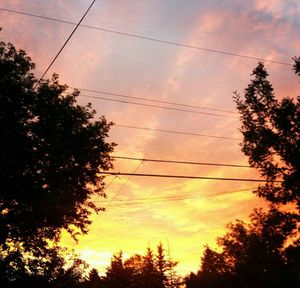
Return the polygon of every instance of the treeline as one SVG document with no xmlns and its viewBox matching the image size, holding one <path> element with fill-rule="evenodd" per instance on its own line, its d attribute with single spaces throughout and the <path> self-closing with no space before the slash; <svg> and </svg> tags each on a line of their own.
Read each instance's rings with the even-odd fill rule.
<svg viewBox="0 0 300 288">
<path fill-rule="evenodd" d="M 57 288 L 69 288 L 73 287 L 84 288 L 175 288 L 180 287 L 183 283 L 182 278 L 178 276 L 175 270 L 177 263 L 171 259 L 166 254 L 162 244 L 158 244 L 156 254 L 149 248 L 147 248 L 145 255 L 136 254 L 125 260 L 124 261 L 122 252 L 114 254 L 104 276 L 100 276 L 95 267 L 88 272 L 88 265 L 83 261 L 73 256 L 67 257 L 66 251 L 58 247 L 50 249 L 43 255 L 34 258 L 26 257 L 22 252 L 0 257 L 0 279 L 1 287 L 21 288 L 30 287 Z"/>
<path fill-rule="evenodd" d="M 83 284 L 83 287 L 90 288 L 138 288 L 142 287 L 147 288 L 155 288 L 180 287 L 182 280 L 176 273 L 174 268 L 178 263 L 173 261 L 168 257 L 167 257 L 163 248 L 162 244 L 158 244 L 157 251 L 155 255 L 150 248 L 147 248 L 146 254 L 144 256 L 137 254 L 124 261 L 122 252 L 115 254 L 112 259 L 109 267 L 107 267 L 105 276 L 100 277 L 95 269 L 91 270 L 88 277 Z"/>
<path fill-rule="evenodd" d="M 288 288 L 297 287 L 300 282 L 300 266 L 299 217 L 297 213 L 282 211 L 272 204 L 267 211 L 260 209 L 255 209 L 250 216 L 250 222 L 245 222 L 238 220 L 234 223 L 230 223 L 227 227 L 228 232 L 224 236 L 217 238 L 218 250 L 214 250 L 206 246 L 200 261 L 200 270 L 196 273 L 191 273 L 183 279 L 177 276 L 174 269 L 178 263 L 166 257 L 162 244 L 158 245 L 156 255 L 148 248 L 145 256 L 135 255 L 124 261 L 121 252 L 113 256 L 111 264 L 107 269 L 105 276 L 100 277 L 95 269 L 91 270 L 90 274 L 84 282 L 85 288 L 156 288 L 175 287 L 198 288 L 225 288 L 229 287 L 242 288 L 275 288 L 284 287 Z"/>
<path fill-rule="evenodd" d="M 98 271 L 94 268 L 89 271 L 87 264 L 61 248 L 55 247 L 45 250 L 41 249 L 34 257 L 26 255 L 21 251 L 14 249 L 15 253 L 5 254 L 0 254 L 0 279 L 1 287 L 18 288 L 32 287 L 55 288 L 175 288 L 183 287 L 190 288 L 225 288 L 229 287 L 246 288 L 275 288 L 284 287 L 288 288 L 297 287 L 300 282 L 300 264 L 299 225 L 299 217 L 294 213 L 280 211 L 272 205 L 268 211 L 257 209 L 251 214 L 249 223 L 239 220 L 227 226 L 228 232 L 217 240 L 219 248 L 217 251 L 206 246 L 200 262 L 200 270 L 196 273 L 191 273 L 183 279 L 176 272 L 177 262 L 172 260 L 161 244 L 158 245 L 156 252 L 147 247 L 145 255 L 136 254 L 127 259 L 123 258 L 123 252 L 115 253 L 103 276 L 99 275 Z"/>
<path fill-rule="evenodd" d="M 201 261 L 201 267 L 197 273 L 191 273 L 185 280 L 186 288 L 215 288 L 220 287 L 225 288 L 229 287 L 242 288 L 275 288 L 283 287 L 287 288 L 298 287 L 300 280 L 300 248 L 297 228 L 299 228 L 299 217 L 294 213 L 281 212 L 272 206 L 269 211 L 255 210 L 250 216 L 251 222 L 248 224 L 242 221 L 238 220 L 234 223 L 228 225 L 228 233 L 224 236 L 218 238 L 219 251 L 216 251 L 207 246 L 204 251 Z"/>
</svg>

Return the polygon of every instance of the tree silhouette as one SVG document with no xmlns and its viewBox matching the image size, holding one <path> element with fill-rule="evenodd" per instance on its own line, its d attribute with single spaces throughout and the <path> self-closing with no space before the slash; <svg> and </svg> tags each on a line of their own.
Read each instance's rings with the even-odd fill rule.
<svg viewBox="0 0 300 288">
<path fill-rule="evenodd" d="M 226 258 L 223 253 L 219 253 L 209 248 L 209 246 L 206 246 L 203 255 L 201 259 L 202 264 L 201 267 L 201 271 L 205 273 L 218 274 L 225 274 L 231 272 L 231 268 L 226 262 Z"/>
<path fill-rule="evenodd" d="M 113 167 L 109 154 L 113 149 L 113 145 L 105 142 L 111 124 L 107 122 L 103 116 L 98 121 L 94 121 L 95 112 L 90 105 L 81 106 L 76 103 L 76 98 L 80 92 L 76 90 L 71 93 L 67 93 L 67 86 L 59 84 L 57 75 L 53 76 L 51 80 L 42 80 L 34 90 L 37 81 L 32 72 L 35 66 L 23 50 L 17 51 L 13 45 L 0 42 L 0 164 L 0 175 L 1 179 L 0 196 L 0 244 L 3 249 L 9 243 L 23 242 L 22 246 L 23 251 L 35 250 L 44 245 L 46 239 L 58 240 L 62 227 L 66 229 L 74 236 L 78 230 L 82 233 L 87 233 L 87 226 L 90 222 L 88 218 L 91 212 L 100 210 L 89 200 L 93 193 L 103 195 L 103 182 L 99 172 Z"/>
<path fill-rule="evenodd" d="M 294 221 L 297 221 L 299 226 L 300 208 L 300 121 L 300 96 L 294 99 L 290 97 L 284 97 L 280 100 L 276 99 L 271 84 L 268 80 L 268 73 L 261 62 L 253 72 L 254 78 L 248 86 L 243 97 L 236 93 L 235 100 L 238 109 L 241 115 L 242 125 L 241 131 L 244 137 L 242 150 L 249 158 L 249 162 L 251 166 L 257 168 L 266 179 L 266 184 L 259 186 L 255 192 L 261 197 L 264 197 L 279 209 L 286 204 L 291 204 L 297 212 L 294 216 Z M 295 256 L 299 254 L 299 233 L 295 237 L 291 238 L 289 246 L 284 250 L 286 261 L 290 264 L 290 268 L 300 277 L 300 265 L 299 261 L 295 260 Z M 293 67 L 295 73 L 300 76 L 300 57 L 294 57 L 295 63 Z M 286 219 L 283 213 L 282 219 Z M 274 243 L 278 246 L 280 242 Z"/>
<path fill-rule="evenodd" d="M 170 257 L 169 255 L 168 258 L 165 254 L 165 250 L 161 242 L 157 247 L 157 253 L 155 261 L 155 265 L 157 270 L 159 274 L 158 274 L 161 287 L 168 287 L 172 288 L 176 287 L 180 287 L 182 281 L 181 281 L 180 277 L 176 274 L 175 268 L 179 262 L 173 261 Z"/>
<path fill-rule="evenodd" d="M 166 274 L 169 267 L 168 266 L 168 261 L 167 261 L 165 256 L 163 246 L 161 242 L 157 247 L 157 255 L 155 260 L 155 264 L 157 268 L 159 280 L 159 285 L 157 288 L 161 287 L 165 287 L 165 286 L 168 282 L 168 278 Z"/>
<path fill-rule="evenodd" d="M 252 287 L 255 285 L 262 285 L 262 287 L 293 287 L 296 283 L 297 275 L 292 272 L 286 263 L 286 259 L 284 251 L 288 242 L 291 238 L 297 226 L 297 222 L 293 214 L 279 212 L 276 208 L 271 208 L 269 212 L 264 213 L 260 210 L 255 210 L 251 215 L 251 223 L 247 225 L 241 221 L 229 225 L 230 232 L 218 239 L 219 245 L 223 248 L 225 260 L 238 281 L 246 287 Z"/>
<path fill-rule="evenodd" d="M 157 255 L 148 247 L 144 256 L 142 255 L 136 254 L 124 261 L 122 252 L 115 254 L 112 259 L 111 264 L 107 269 L 104 283 L 104 287 L 140 288 L 179 287 L 180 283 L 179 278 L 174 271 L 174 268 L 178 263 L 166 258 L 162 244 L 159 244 L 157 248 Z M 170 271 L 172 271 L 172 278 L 170 278 Z"/>
<path fill-rule="evenodd" d="M 250 165 L 259 170 L 261 174 L 266 180 L 266 184 L 259 186 L 256 191 L 258 195 L 268 200 L 271 205 L 267 214 L 261 210 L 255 209 L 251 215 L 249 224 L 238 220 L 233 224 L 228 225 L 229 232 L 224 236 L 217 239 L 222 252 L 216 252 L 207 247 L 202 258 L 202 265 L 197 274 L 192 273 L 186 279 L 187 288 L 200 287 L 287 287 L 295 287 L 300 281 L 300 267 L 299 263 L 300 247 L 299 235 L 300 187 L 300 96 L 295 100 L 286 96 L 280 100 L 275 98 L 272 86 L 267 78 L 268 74 L 263 64 L 259 63 L 253 72 L 254 78 L 248 86 L 244 98 L 235 92 L 235 101 L 241 116 L 242 126 L 241 131 L 244 137 L 242 150 L 249 158 Z M 295 58 L 294 71 L 300 76 L 300 58 Z M 291 212 L 287 212 L 286 204 L 290 204 Z"/>
<path fill-rule="evenodd" d="M 234 98 L 241 116 L 242 125 L 241 130 L 244 137 L 242 150 L 249 158 L 249 162 L 251 166 L 259 170 L 262 176 L 266 177 L 266 184 L 260 185 L 256 191 L 258 195 L 265 198 L 272 203 L 283 204 L 292 203 L 300 210 L 300 106 L 300 96 L 295 99 L 288 97 L 284 97 L 280 100 L 276 99 L 274 94 L 272 85 L 268 80 L 268 73 L 261 62 L 253 71 L 254 78 L 246 89 L 243 98 L 237 92 Z M 295 62 L 294 69 L 295 73 L 300 76 L 300 58 L 294 58 Z M 283 183 L 277 183 L 280 179 Z"/>
<path fill-rule="evenodd" d="M 78 258 L 73 254 L 66 255 L 66 250 L 57 246 L 51 248 L 47 247 L 39 257 L 30 257 L 30 255 L 26 254 L 22 251 L 15 250 L 7 255 L 1 252 L 0 261 L 0 281 L 1 287 L 10 288 L 36 287 L 57 288 L 82 287 L 84 279 L 84 274 L 87 267 L 86 263 Z"/>
<path fill-rule="evenodd" d="M 229 232 L 224 236 L 218 238 L 218 244 L 222 252 L 216 252 L 207 247 L 206 248 L 202 258 L 202 264 L 198 274 L 191 274 L 186 280 L 187 287 L 271 287 L 295 287 L 300 278 L 295 266 L 289 264 L 287 255 L 288 243 L 293 235 L 297 227 L 297 221 L 292 213 L 287 213 L 279 212 L 276 208 L 272 208 L 267 213 L 257 209 L 250 216 L 251 223 L 247 224 L 245 222 L 238 220 L 233 224 L 228 225 Z"/>
<path fill-rule="evenodd" d="M 9 265 L 12 274 L 35 268 L 25 264 L 31 258 L 39 261 L 49 253 L 51 259 L 52 250 L 48 244 L 58 242 L 62 228 L 67 230 L 74 237 L 79 233 L 86 233 L 89 222 L 89 215 L 94 211 L 101 211 L 91 201 L 91 195 L 96 194 L 103 196 L 103 178 L 98 172 L 109 169 L 113 166 L 109 154 L 113 150 L 114 143 L 110 144 L 105 141 L 111 125 L 103 116 L 98 120 L 94 120 L 95 113 L 90 104 L 83 106 L 76 104 L 76 98 L 79 94 L 78 89 L 68 94 L 66 85 L 59 85 L 58 76 L 54 74 L 51 80 L 42 80 L 36 88 L 37 80 L 33 74 L 35 65 L 23 50 L 17 50 L 11 43 L 0 42 L 0 177 L 1 181 L 0 190 L 0 261 Z"/>
<path fill-rule="evenodd" d="M 104 279 L 105 287 L 110 288 L 127 288 L 132 287 L 133 277 L 133 271 L 129 267 L 125 267 L 123 260 L 123 254 L 121 250 L 119 253 L 115 254 L 112 258 L 110 267 L 107 268 L 106 275 Z"/>
<path fill-rule="evenodd" d="M 142 287 L 149 288 L 162 287 L 162 285 L 160 277 L 159 272 L 156 268 L 155 261 L 155 257 L 151 249 L 148 247 L 145 255 L 143 258 L 143 263 L 142 276 L 143 282 Z"/>
<path fill-rule="evenodd" d="M 86 288 L 105 288 L 105 280 L 99 276 L 97 269 L 93 268 L 89 273 L 87 278 L 84 283 L 83 287 Z"/>
</svg>

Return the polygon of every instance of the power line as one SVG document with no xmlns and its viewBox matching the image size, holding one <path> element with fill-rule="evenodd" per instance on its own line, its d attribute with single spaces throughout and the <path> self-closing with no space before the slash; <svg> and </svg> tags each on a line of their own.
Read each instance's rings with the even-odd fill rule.
<svg viewBox="0 0 300 288">
<path fill-rule="evenodd" d="M 158 103 L 160 103 L 172 105 L 185 107 L 194 108 L 205 110 L 216 111 L 220 112 L 236 114 L 238 112 L 233 111 L 220 109 L 216 108 L 212 108 L 194 105 L 187 104 L 175 102 L 166 101 L 154 99 L 152 98 L 138 97 L 122 94 L 115 93 L 102 91 L 97 90 L 93 90 L 82 88 L 78 88 L 69 86 L 68 88 L 73 89 L 79 89 L 77 90 L 88 92 L 100 94 L 113 96 L 125 98 L 140 100 Z"/>
<path fill-rule="evenodd" d="M 105 191 L 112 185 L 114 181 L 118 176 L 114 176 L 109 183 L 105 186 L 104 187 L 102 191 L 101 190 L 101 194 L 96 195 L 98 196 L 91 202 L 96 202 L 98 198 L 102 196 L 102 197 L 106 198 L 106 196 Z"/>
<path fill-rule="evenodd" d="M 134 173 L 118 172 L 101 172 L 101 174 L 110 175 L 128 176 L 147 177 L 169 178 L 186 179 L 208 180 L 225 181 L 230 181 L 251 182 L 267 182 L 266 180 L 260 179 L 235 178 L 217 177 L 197 176 L 180 175 L 160 174 L 154 174 L 138 173 L 132 174 Z M 272 182 L 276 183 L 282 183 L 283 181 L 278 180 Z"/>
<path fill-rule="evenodd" d="M 258 187 L 253 187 L 251 188 L 241 189 L 232 191 L 228 191 L 220 192 L 209 194 L 196 194 L 174 195 L 169 196 L 153 197 L 148 197 L 129 199 L 115 199 L 114 202 L 117 202 L 121 204 L 137 204 L 145 202 L 168 201 L 176 201 L 192 199 L 201 198 L 206 198 L 220 196 L 231 194 L 248 191 L 252 191 Z M 104 203 L 107 201 L 101 200 L 97 201 L 91 201 L 94 203 Z"/>
<path fill-rule="evenodd" d="M 250 188 L 242 189 L 231 191 L 227 191 L 208 194 L 197 194 L 173 195 L 169 196 L 153 197 L 148 197 L 129 199 L 116 199 L 110 200 L 110 204 L 115 203 L 113 204 L 131 205 L 142 204 L 146 204 L 147 202 L 151 202 L 151 203 L 155 202 L 168 201 L 179 201 L 193 199 L 206 198 L 215 197 L 232 194 L 241 192 L 250 191 L 251 191 L 257 188 L 258 187 L 254 187 Z M 89 202 L 103 204 L 107 203 L 107 201 L 103 200 L 93 200 Z M 62 209 L 66 207 L 66 205 L 56 205 L 56 207 L 62 208 Z M 46 207 L 44 206 L 38 206 L 41 207 Z"/>
<path fill-rule="evenodd" d="M 132 160 L 136 161 L 153 162 L 163 163 L 182 164 L 194 165 L 213 166 L 225 167 L 244 168 L 251 168 L 251 167 L 246 165 L 232 164 L 216 163 L 202 162 L 184 161 L 172 160 L 158 159 L 138 158 L 134 157 L 118 156 L 112 156 L 112 158 L 117 159 Z"/>
<path fill-rule="evenodd" d="M 135 175 L 136 172 L 140 167 L 143 163 L 143 161 L 140 162 L 140 163 L 129 176 L 126 181 L 121 187 L 110 200 L 105 209 L 107 209 L 110 205 L 112 201 L 116 199 L 116 198 L 121 192 L 125 187 L 133 175 Z M 116 176 L 118 176 L 117 174 Z"/>
<path fill-rule="evenodd" d="M 133 38 L 141 39 L 174 46 L 183 47 L 208 52 L 215 53 L 247 59 L 262 61 L 277 64 L 283 65 L 292 66 L 292 64 L 286 62 L 266 59 L 258 57 L 236 53 L 220 50 L 185 44 L 166 40 L 150 37 L 135 34 L 114 30 L 88 25 L 79 25 L 82 27 L 96 30 L 115 34 Z M 67 24 L 73 25 L 77 25 L 76 23 L 69 21 L 43 16 L 31 13 L 23 12 L 4 8 L 0 8 L 0 11 L 3 11 L 33 17 L 51 21 Z"/>
<path fill-rule="evenodd" d="M 46 74 L 54 63 L 58 57 L 69 41 L 72 37 L 79 26 L 96 1 L 97 0 L 93 0 L 92 2 L 80 20 L 76 25 L 75 27 L 60 49 L 56 55 L 48 66 L 45 71 L 40 78 L 36 84 L 34 88 L 37 86 Z M 4 10 L 2 9 L 0 9 L 0 10 Z"/>
<path fill-rule="evenodd" d="M 243 139 L 238 138 L 222 136 L 210 135 L 194 133 L 187 132 L 183 132 L 172 130 L 157 129 L 144 127 L 139 127 L 126 125 L 114 124 L 114 128 L 115 127 L 125 128 L 142 130 L 151 131 L 162 132 L 169 133 L 186 135 L 202 137 L 214 138 L 221 139 L 232 140 L 236 140 L 240 141 Z"/>
<path fill-rule="evenodd" d="M 79 97 L 83 97 L 101 100 L 108 101 L 117 102 L 125 104 L 131 104 L 141 106 L 149 107 L 153 108 L 157 108 L 175 111 L 192 113 L 205 115 L 214 116 L 220 117 L 229 118 L 239 119 L 239 117 L 225 115 L 200 111 L 188 110 L 180 108 L 178 108 L 163 106 L 151 104 L 136 102 L 131 101 L 114 99 L 110 98 L 95 96 L 80 94 Z"/>
</svg>

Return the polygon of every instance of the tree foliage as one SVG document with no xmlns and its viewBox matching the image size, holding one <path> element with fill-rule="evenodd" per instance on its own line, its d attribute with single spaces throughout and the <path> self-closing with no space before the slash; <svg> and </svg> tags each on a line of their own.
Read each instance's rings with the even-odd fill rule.
<svg viewBox="0 0 300 288">
<path fill-rule="evenodd" d="M 103 196 L 103 179 L 98 172 L 112 168 L 110 155 L 115 144 L 106 142 L 111 124 L 107 122 L 103 115 L 98 121 L 94 119 L 95 113 L 90 104 L 81 107 L 75 100 L 79 93 L 78 89 L 68 94 L 66 85 L 60 85 L 56 73 L 51 79 L 38 82 L 33 73 L 35 65 L 23 50 L 18 50 L 10 43 L 0 42 L 0 183 L 0 286 L 5 285 L 20 287 L 40 286 L 51 287 L 73 287 L 82 280 L 82 260 L 76 259 L 70 268 L 65 268 L 66 263 L 57 246 L 52 247 L 59 239 L 62 229 L 66 229 L 74 237 L 79 233 L 86 233 L 89 222 L 89 215 L 94 211 L 101 211 L 91 201 L 91 195 L 96 194 Z"/>
<path fill-rule="evenodd" d="M 264 212 L 260 209 L 254 210 L 250 217 L 251 222 L 248 224 L 239 220 L 228 225 L 228 233 L 224 236 L 218 238 L 218 244 L 222 251 L 218 252 L 206 247 L 202 259 L 202 264 L 198 274 L 191 274 L 186 280 L 187 288 L 200 287 L 287 287 L 294 287 L 300 279 L 299 268 L 299 264 L 290 264 L 291 258 L 287 253 L 292 250 L 295 254 L 299 253 L 299 246 L 289 242 L 295 234 L 297 226 L 297 220 L 292 213 L 279 212 L 276 208 L 271 208 L 269 212 Z"/>
<path fill-rule="evenodd" d="M 81 287 L 84 280 L 84 276 L 87 265 L 86 263 L 78 258 L 72 252 L 71 254 L 64 249 L 56 246 L 50 248 L 44 249 L 43 253 L 38 257 L 31 257 L 31 255 L 21 250 L 15 250 L 8 253 L 0 253 L 0 283 L 1 287 L 10 288 L 45 287 L 46 288 L 58 288 Z"/>
<path fill-rule="evenodd" d="M 74 228 L 78 229 L 83 233 L 87 232 L 87 226 L 90 222 L 88 217 L 93 210 L 100 210 L 89 200 L 93 193 L 103 194 L 103 181 L 98 172 L 112 168 L 111 159 L 109 153 L 113 151 L 114 144 L 110 144 L 105 141 L 111 125 L 103 116 L 98 120 L 94 120 L 95 113 L 90 104 L 83 106 L 78 105 L 76 101 L 79 91 L 67 92 L 67 86 L 59 84 L 57 75 L 53 76 L 51 80 L 42 80 L 36 88 L 37 80 L 32 73 L 35 66 L 23 50 L 17 51 L 13 45 L 0 42 L 0 176 L 1 180 L 0 193 L 0 245 L 4 246 L 19 242 L 23 243 L 23 250 L 29 250 L 33 247 L 38 251 L 44 244 L 46 239 L 57 240 L 63 227 L 75 236 Z"/>
<path fill-rule="evenodd" d="M 89 274 L 83 286 L 85 287 L 83 288 L 98 288 L 103 287 L 103 282 L 97 270 L 98 269 L 93 268 L 89 273 Z"/>
<path fill-rule="evenodd" d="M 242 125 L 241 130 L 244 137 L 242 150 L 249 159 L 250 166 L 259 170 L 261 175 L 266 179 L 266 183 L 258 187 L 255 192 L 269 201 L 270 207 L 266 213 L 256 208 L 251 215 L 249 224 L 239 220 L 228 225 L 229 232 L 225 236 L 217 238 L 221 252 L 217 252 L 206 246 L 202 259 L 202 265 L 197 274 L 191 273 L 186 279 L 186 288 L 203 287 L 240 287 L 244 288 L 257 287 L 296 287 L 300 280 L 300 245 L 299 237 L 300 185 L 300 96 L 295 99 L 288 97 L 284 97 L 280 100 L 275 98 L 273 88 L 268 79 L 268 74 L 263 64 L 259 63 L 253 72 L 253 78 L 245 91 L 244 98 L 235 92 L 235 101 L 241 116 Z M 294 72 L 300 76 L 300 58 L 295 58 Z M 291 212 L 287 212 L 286 204 L 291 204 Z"/>
<path fill-rule="evenodd" d="M 123 254 L 120 250 L 120 252 L 114 255 L 111 261 L 111 265 L 107 268 L 106 275 L 104 279 L 105 281 L 105 287 L 110 288 L 124 288 L 131 287 L 132 278 L 133 276 L 133 272 L 130 268 L 125 266 L 124 263 L 123 258 Z"/>
<path fill-rule="evenodd" d="M 106 276 L 103 278 L 104 287 L 136 288 L 165 288 L 170 287 L 171 288 L 179 287 L 180 283 L 180 279 L 174 272 L 174 268 L 178 263 L 166 258 L 162 244 L 159 244 L 157 248 L 157 254 L 155 255 L 151 249 L 147 248 L 145 256 L 136 254 L 124 261 L 123 259 L 122 252 L 120 252 L 113 256 L 110 267 L 107 268 Z"/>
<path fill-rule="evenodd" d="M 236 93 L 235 100 L 236 104 L 241 116 L 242 125 L 241 130 L 244 137 L 242 150 L 249 158 L 249 162 L 252 167 L 259 169 L 261 175 L 266 178 L 266 184 L 260 185 L 256 191 L 258 195 L 265 198 L 273 203 L 282 204 L 293 203 L 300 211 L 300 95 L 295 99 L 288 97 L 284 97 L 280 100 L 275 97 L 272 85 L 268 79 L 268 73 L 261 62 L 253 71 L 253 78 L 245 91 L 244 98 Z M 300 58 L 294 58 L 295 62 L 294 69 L 295 73 L 300 76 Z"/>
</svg>

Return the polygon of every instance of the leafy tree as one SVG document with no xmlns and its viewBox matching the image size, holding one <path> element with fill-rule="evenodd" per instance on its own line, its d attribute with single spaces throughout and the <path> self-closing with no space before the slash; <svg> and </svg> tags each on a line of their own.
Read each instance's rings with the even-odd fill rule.
<svg viewBox="0 0 300 288">
<path fill-rule="evenodd" d="M 145 256 L 143 256 L 143 264 L 140 275 L 140 281 L 141 279 L 140 287 L 147 288 L 154 288 L 165 287 L 165 282 L 167 279 L 165 272 L 166 264 L 166 262 L 164 262 L 164 258 L 162 245 L 158 245 L 158 253 L 161 253 L 156 256 L 155 256 L 153 252 L 149 247 L 147 248 Z"/>
<path fill-rule="evenodd" d="M 110 267 L 107 268 L 105 279 L 104 278 L 105 287 L 110 288 L 127 288 L 132 287 L 133 275 L 133 271 L 129 267 L 125 267 L 123 260 L 123 254 L 120 250 L 120 252 L 114 255 L 113 256 Z"/>
<path fill-rule="evenodd" d="M 185 278 L 185 287 L 188 288 L 230 288 L 232 287 L 241 288 L 241 286 L 238 286 L 234 280 L 234 278 L 229 274 L 217 274 L 209 272 L 198 271 L 197 273 L 193 273 L 193 272 Z"/>
<path fill-rule="evenodd" d="M 264 213 L 260 210 L 255 210 L 250 217 L 251 221 L 248 225 L 241 221 L 229 225 L 230 232 L 223 237 L 219 238 L 218 243 L 223 249 L 223 255 L 229 269 L 233 272 L 239 282 L 243 283 L 244 287 L 252 287 L 261 283 L 262 287 L 293 287 L 292 283 L 295 284 L 298 276 L 294 274 L 289 268 L 286 262 L 285 252 L 284 251 L 287 243 L 293 235 L 293 233 L 297 227 L 297 221 L 292 213 L 286 213 L 280 212 L 272 207 L 268 213 Z"/>
<path fill-rule="evenodd" d="M 292 213 L 279 212 L 276 208 L 272 208 L 266 214 L 261 210 L 254 210 L 250 217 L 251 222 L 248 224 L 242 221 L 238 220 L 233 224 L 228 225 L 229 232 L 225 236 L 218 238 L 218 244 L 221 248 L 221 252 L 216 252 L 207 247 L 202 258 L 202 264 L 198 274 L 191 274 L 186 280 L 187 287 L 256 287 L 294 287 L 300 279 L 300 275 L 296 272 L 295 266 L 290 265 L 287 256 L 287 243 L 295 230 L 297 226 L 297 221 Z"/>
<path fill-rule="evenodd" d="M 125 267 L 127 267 L 131 269 L 136 271 L 140 271 L 142 270 L 144 265 L 143 256 L 138 254 L 136 254 L 132 256 L 124 262 Z"/>
<path fill-rule="evenodd" d="M 57 246 L 45 249 L 43 253 L 40 257 L 30 257 L 30 255 L 26 254 L 22 251 L 14 251 L 5 255 L 3 252 L 0 256 L 0 281 L 1 287 L 18 288 L 33 287 L 58 288 L 81 287 L 84 279 L 83 276 L 88 265 L 83 261 L 77 258 L 75 254 L 67 255 L 66 250 Z"/>
<path fill-rule="evenodd" d="M 256 209 L 250 216 L 250 225 L 238 220 L 235 224 L 228 224 L 229 233 L 218 239 L 218 244 L 221 248 L 222 252 L 216 252 L 207 247 L 202 260 L 202 266 L 197 274 L 192 274 L 186 278 L 186 284 L 189 288 L 198 287 L 295 287 L 300 281 L 300 265 L 299 261 L 300 243 L 299 239 L 300 185 L 300 96 L 295 99 L 286 96 L 280 100 L 275 98 L 272 85 L 267 79 L 268 74 L 263 64 L 259 63 L 253 72 L 254 78 L 248 86 L 243 97 L 236 93 L 235 100 L 238 109 L 241 115 L 242 126 L 241 131 L 244 137 L 242 150 L 249 158 L 249 162 L 252 167 L 257 168 L 266 180 L 265 184 L 258 187 L 255 193 L 271 202 L 270 210 L 266 213 Z M 294 70 L 300 77 L 300 58 L 295 58 Z M 291 204 L 293 213 L 286 212 L 285 204 Z"/>
<path fill-rule="evenodd" d="M 122 252 L 115 254 L 112 259 L 111 264 L 107 269 L 104 283 L 104 287 L 140 288 L 179 287 L 180 283 L 179 278 L 175 273 L 174 268 L 178 263 L 166 258 L 162 244 L 159 244 L 157 248 L 157 254 L 154 254 L 150 248 L 147 248 L 145 256 L 136 254 L 123 262 L 123 257 Z M 171 271 L 174 274 L 170 274 Z"/>
<path fill-rule="evenodd" d="M 105 141 L 112 123 L 108 123 L 103 115 L 99 120 L 94 120 L 95 113 L 90 104 L 82 107 L 75 102 L 79 93 L 78 89 L 68 94 L 66 85 L 60 85 L 56 73 L 51 79 L 38 82 L 33 73 L 35 65 L 23 50 L 18 50 L 10 43 L 0 42 L 0 177 L 1 181 L 0 192 L 0 249 L 1 283 L 12 285 L 20 280 L 23 284 L 27 282 L 33 284 L 28 286 L 38 286 L 75 287 L 75 283 L 80 282 L 83 262 L 76 260 L 71 268 L 64 269 L 65 262 L 58 247 L 51 247 L 59 240 L 61 229 L 66 229 L 75 238 L 78 233 L 86 233 L 89 222 L 89 215 L 94 211 L 101 211 L 91 201 L 91 197 L 94 193 L 105 197 L 103 178 L 99 172 L 110 169 L 112 165 L 109 153 L 113 151 L 114 143 L 110 144 Z M 54 285 L 54 276 L 61 281 Z"/>
<path fill-rule="evenodd" d="M 100 288 L 105 287 L 104 281 L 105 280 L 100 277 L 98 272 L 97 269 L 93 268 L 89 273 L 89 274 L 85 282 L 84 283 L 83 287 L 86 288 Z"/>
<path fill-rule="evenodd" d="M 201 270 L 203 273 L 220 274 L 225 274 L 231 272 L 231 267 L 227 265 L 223 253 L 219 253 L 206 246 L 203 255 L 201 259 Z"/>
<path fill-rule="evenodd" d="M 251 166 L 257 168 L 266 179 L 266 184 L 259 186 L 255 192 L 260 196 L 265 198 L 279 208 L 283 205 L 288 204 L 292 204 L 299 215 L 294 215 L 294 221 L 297 221 L 299 228 L 300 196 L 300 122 L 300 96 L 294 98 L 288 97 L 284 97 L 280 100 L 275 98 L 272 85 L 268 80 L 268 73 L 261 62 L 257 67 L 253 72 L 254 78 L 248 86 L 243 97 L 236 93 L 235 100 L 238 109 L 241 115 L 242 125 L 241 131 L 244 137 L 242 150 L 249 158 L 249 162 Z M 281 237 L 285 239 L 290 238 L 290 243 L 288 247 L 280 247 L 284 252 L 286 261 L 291 269 L 300 277 L 300 268 L 299 257 L 297 261 L 296 259 L 299 254 L 300 248 L 299 234 L 292 238 L 283 231 Z M 295 73 L 300 76 L 300 57 L 294 57 L 295 63 L 293 67 Z M 272 236 L 274 246 L 283 244 L 276 239 Z M 288 221 L 283 213 L 281 216 L 283 225 L 288 226 L 284 221 Z M 279 234 L 276 238 L 280 238 Z"/>
<path fill-rule="evenodd" d="M 124 262 L 124 266 L 131 271 L 131 279 L 130 288 L 139 288 L 143 287 L 144 279 L 143 268 L 144 270 L 144 258 L 142 255 L 136 254 L 132 256 Z"/>
<path fill-rule="evenodd" d="M 300 210 L 300 107 L 300 95 L 295 99 L 288 97 L 284 97 L 280 100 L 275 98 L 273 88 L 271 84 L 268 80 L 268 73 L 261 62 L 253 71 L 254 78 L 246 89 L 243 97 L 236 93 L 235 98 L 236 104 L 241 116 L 242 125 L 241 130 L 244 137 L 242 150 L 249 158 L 249 162 L 252 167 L 259 169 L 261 175 L 266 178 L 266 183 L 257 188 L 256 193 L 260 196 L 265 198 L 272 203 L 283 204 L 291 203 L 296 205 L 297 209 Z M 295 73 L 300 76 L 300 58 L 294 58 L 295 62 L 294 69 Z"/>
<path fill-rule="evenodd" d="M 95 193 L 104 196 L 103 189 L 103 179 L 99 172 L 110 169 L 112 165 L 109 153 L 113 151 L 114 144 L 110 144 L 105 141 L 111 125 L 103 116 L 98 120 L 94 120 L 95 113 L 90 104 L 83 106 L 76 104 L 76 98 L 79 94 L 78 90 L 67 94 L 67 86 L 59 84 L 57 75 L 53 76 L 51 80 L 42 80 L 36 88 L 37 80 L 33 74 L 35 66 L 23 50 L 17 51 L 13 45 L 0 42 L 0 176 L 1 180 L 0 195 L 0 243 L 2 250 L 22 242 L 22 251 L 32 250 L 36 254 L 40 253 L 39 248 L 47 245 L 47 239 L 58 240 L 62 228 L 66 229 L 75 237 L 78 230 L 82 233 L 86 233 L 91 212 L 100 210 L 91 201 L 91 196 Z"/>
<path fill-rule="evenodd" d="M 159 273 L 157 269 L 155 261 L 155 257 L 151 249 L 147 247 L 146 253 L 144 256 L 136 254 L 125 261 L 124 266 L 129 272 L 131 280 L 130 285 L 126 287 L 139 288 L 151 288 L 158 287 L 156 288 L 162 287 L 162 285 Z"/>
</svg>

